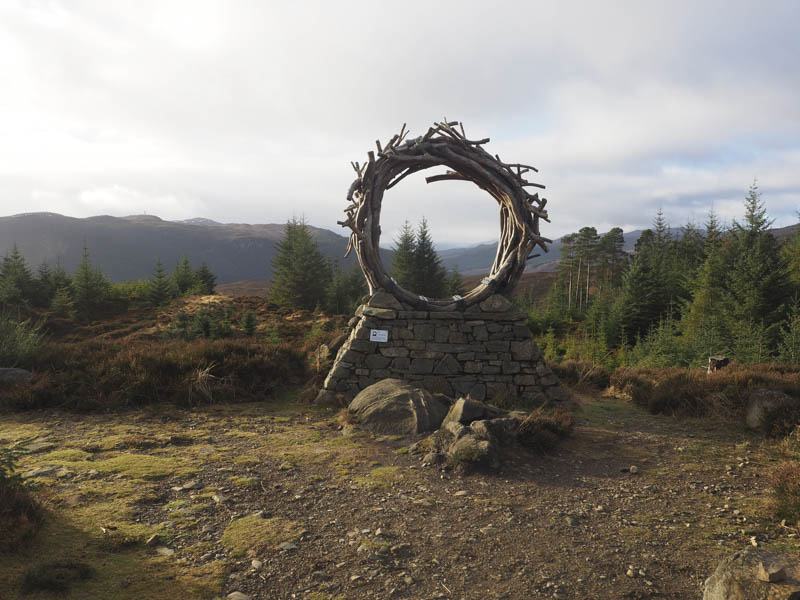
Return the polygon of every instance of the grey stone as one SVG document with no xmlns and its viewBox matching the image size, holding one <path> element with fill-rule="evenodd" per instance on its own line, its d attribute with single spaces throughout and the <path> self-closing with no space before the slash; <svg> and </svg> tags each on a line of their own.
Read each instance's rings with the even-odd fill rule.
<svg viewBox="0 0 800 600">
<path fill-rule="evenodd" d="M 800 565 L 795 557 L 777 552 L 749 547 L 744 550 L 737 552 L 722 559 L 713 574 L 706 580 L 703 600 L 757 600 L 778 599 L 787 600 L 800 597 Z M 759 571 L 762 563 L 767 575 L 783 570 L 784 579 L 778 582 L 772 583 L 759 580 Z"/>
<path fill-rule="evenodd" d="M 481 311 L 490 313 L 507 312 L 516 310 L 513 304 L 505 297 L 499 294 L 494 294 L 479 304 Z"/>
<path fill-rule="evenodd" d="M 800 408 L 800 404 L 797 400 L 786 394 L 776 390 L 763 389 L 759 388 L 752 391 L 748 398 L 746 413 L 746 426 L 752 429 L 766 430 L 769 426 L 776 413 L 790 407 Z"/>
<path fill-rule="evenodd" d="M 403 308 L 400 302 L 390 293 L 382 291 L 378 291 L 371 296 L 367 303 L 370 307 L 389 309 L 402 312 Z"/>
<path fill-rule="evenodd" d="M 349 412 L 353 414 L 363 427 L 375 433 L 394 435 L 411 435 L 437 429 L 443 421 L 448 409 L 447 404 L 426 390 L 399 379 L 385 379 L 362 390 L 349 405 Z"/>
<path fill-rule="evenodd" d="M 422 341 L 430 341 L 434 340 L 435 332 L 435 328 L 433 324 L 427 323 L 418 323 L 413 326 L 414 339 Z"/>
<path fill-rule="evenodd" d="M 532 360 L 534 353 L 534 344 L 533 340 L 527 340 L 519 342 L 512 341 L 510 344 L 511 353 L 514 360 L 527 361 Z"/>
<path fill-rule="evenodd" d="M 448 342 L 452 344 L 462 344 L 468 341 L 466 337 L 463 333 L 455 331 L 451 331 L 449 334 Z"/>
<path fill-rule="evenodd" d="M 468 434 L 460 438 L 453 443 L 448 452 L 450 461 L 456 465 L 462 467 L 485 465 L 497 466 L 496 448 L 492 441 L 485 439 L 480 439 L 473 435 Z"/>
<path fill-rule="evenodd" d="M 519 373 L 520 369 L 520 364 L 517 362 L 508 361 L 504 361 L 502 366 L 502 370 L 504 374 L 512 374 Z"/>
<path fill-rule="evenodd" d="M 227 600 L 251 600 L 251 597 L 243 593 L 238 591 L 234 591 L 226 596 Z"/>
<path fill-rule="evenodd" d="M 363 360 L 364 354 L 355 350 L 351 347 L 343 349 L 338 355 L 338 359 L 352 364 L 360 364 Z"/>
<path fill-rule="evenodd" d="M 473 338 L 478 341 L 484 341 L 488 340 L 488 331 L 485 325 L 479 325 L 474 328 L 473 333 Z"/>
<path fill-rule="evenodd" d="M 486 386 L 482 383 L 478 383 L 473 386 L 469 391 L 469 396 L 474 400 L 483 401 L 486 397 Z M 486 367 L 484 367 L 484 374 L 486 374 Z"/>
<path fill-rule="evenodd" d="M 470 373 L 474 374 L 482 372 L 483 368 L 483 363 L 478 361 L 466 361 L 464 364 L 463 369 L 465 373 Z"/>
<path fill-rule="evenodd" d="M 495 418 L 504 414 L 501 409 L 485 403 L 466 398 L 459 398 L 452 406 L 444 418 L 444 423 L 455 422 L 468 425 L 474 421 L 489 418 Z"/>
<path fill-rule="evenodd" d="M 257 570 L 262 568 L 263 564 L 262 560 L 254 559 L 251 562 L 251 566 L 252 568 Z"/>
<path fill-rule="evenodd" d="M 378 343 L 370 342 L 365 339 L 354 339 L 349 342 L 349 347 L 353 350 L 360 352 L 368 353 L 373 352 Z"/>
<path fill-rule="evenodd" d="M 155 549 L 157 554 L 161 556 L 169 557 L 174 555 L 175 554 L 175 550 L 164 546 L 160 546 Z"/>
<path fill-rule="evenodd" d="M 447 378 L 440 376 L 427 376 L 422 379 L 422 386 L 433 394 L 445 397 L 441 399 L 447 404 L 448 408 L 452 403 L 450 399 L 453 395 L 453 389 Z"/>
<path fill-rule="evenodd" d="M 442 326 L 438 326 L 435 330 L 434 341 L 440 343 L 447 342 L 451 332 L 448 327 Z"/>
<path fill-rule="evenodd" d="M 404 347 L 381 347 L 379 350 L 381 355 L 390 357 L 394 358 L 399 357 L 407 357 L 409 354 L 409 350 Z"/>
<path fill-rule="evenodd" d="M 297 549 L 297 544 L 290 542 L 286 541 L 288 542 L 283 542 L 277 547 L 281 550 L 287 552 L 292 551 Z"/>
<path fill-rule="evenodd" d="M 397 318 L 398 314 L 396 310 L 387 309 L 383 308 L 378 308 L 370 306 L 363 306 L 362 309 L 362 314 L 369 317 L 372 317 L 383 320 L 393 320 Z"/>
<path fill-rule="evenodd" d="M 434 360 L 425 358 L 416 358 L 411 360 L 410 371 L 411 373 L 420 374 L 427 374 L 433 372 L 434 364 Z"/>
<path fill-rule="evenodd" d="M 463 316 L 458 312 L 431 312 L 429 318 L 433 320 L 444 320 L 457 321 L 463 320 Z"/>
<path fill-rule="evenodd" d="M 377 355 L 373 354 L 367 356 L 364 362 L 365 366 L 370 369 L 385 369 L 390 365 L 392 361 L 391 357 L 387 357 L 382 355 Z"/>
<path fill-rule="evenodd" d="M 440 375 L 452 375 L 459 374 L 462 369 L 459 363 L 452 355 L 448 354 L 437 364 L 434 370 L 434 373 Z"/>
<path fill-rule="evenodd" d="M 509 350 L 509 342 L 504 340 L 497 340 L 495 341 L 489 341 L 485 343 L 485 348 L 490 352 L 505 352 Z"/>
<path fill-rule="evenodd" d="M 393 360 L 391 364 L 391 369 L 399 371 L 407 371 L 410 366 L 410 360 L 406 357 L 398 357 Z"/>
<path fill-rule="evenodd" d="M 0 368 L 0 384 L 11 384 L 26 380 L 32 376 L 32 372 L 19 368 Z"/>
</svg>

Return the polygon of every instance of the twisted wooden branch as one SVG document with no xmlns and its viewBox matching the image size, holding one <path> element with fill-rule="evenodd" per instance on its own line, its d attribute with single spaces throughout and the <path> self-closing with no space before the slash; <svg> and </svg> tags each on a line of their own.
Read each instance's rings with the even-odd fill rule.
<svg viewBox="0 0 800 600">
<path fill-rule="evenodd" d="M 474 140 L 468 139 L 460 122 L 445 120 L 427 130 L 423 136 L 407 140 L 408 131 L 404 123 L 399 134 L 393 136 L 385 146 L 376 139 L 377 157 L 374 151 L 368 152 L 368 161 L 362 165 L 357 162 L 350 163 L 357 175 L 347 193 L 348 206 L 344 210 L 346 218 L 338 223 L 351 230 L 347 254 L 354 248 L 372 294 L 380 288 L 391 293 L 399 300 L 422 310 L 447 311 L 461 310 L 483 300 L 493 293 L 510 293 L 524 271 L 526 260 L 537 255 L 530 252 L 537 246 L 546 252 L 551 241 L 541 236 L 539 230 L 539 219 L 549 220 L 545 207 L 547 200 L 527 191 L 527 187 L 545 189 L 542 184 L 527 181 L 523 176 L 529 172 L 539 172 L 534 167 L 518 163 L 503 163 L 498 155 L 493 156 L 481 147 L 489 142 L 489 138 Z M 380 258 L 380 216 L 383 194 L 407 176 L 422 170 L 442 165 L 449 169 L 446 173 L 427 177 L 427 183 L 449 180 L 471 181 L 489 193 L 498 203 L 500 210 L 500 235 L 496 254 L 489 277 L 462 298 L 442 299 L 427 299 L 402 288 L 387 273 Z"/>
</svg>

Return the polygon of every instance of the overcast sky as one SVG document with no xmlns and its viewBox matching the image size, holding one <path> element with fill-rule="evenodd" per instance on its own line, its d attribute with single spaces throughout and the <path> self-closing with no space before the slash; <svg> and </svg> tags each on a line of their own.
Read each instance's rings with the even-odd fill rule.
<svg viewBox="0 0 800 600">
<path fill-rule="evenodd" d="M 47 210 L 71 216 L 153 214 L 169 220 L 204 217 L 224 222 L 271 223 L 303 215 L 310 224 L 337 230 L 352 174 L 350 160 L 362 161 L 378 137 L 385 142 L 406 122 L 416 135 L 441 118 L 462 120 L 471 138 L 492 137 L 487 149 L 507 161 L 537 165 L 553 224 L 543 224 L 543 235 L 555 238 L 584 226 L 646 228 L 660 206 L 672 226 L 704 221 L 711 206 L 726 222 L 742 213 L 742 200 L 755 176 L 776 227 L 796 223 L 800 199 L 800 2 L 640 2 L 367 1 L 361 2 L 129 1 L 61 2 L 0 0 L 0 215 Z M 496 239 L 498 217 L 494 200 L 469 184 L 451 181 L 427 186 L 419 173 L 387 193 L 382 220 L 385 244 L 406 217 L 414 223 L 425 214 L 437 241 L 447 245 Z"/>
</svg>

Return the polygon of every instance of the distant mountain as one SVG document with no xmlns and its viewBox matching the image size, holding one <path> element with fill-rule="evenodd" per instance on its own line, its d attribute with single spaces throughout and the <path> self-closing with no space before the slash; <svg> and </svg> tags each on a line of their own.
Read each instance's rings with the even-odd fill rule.
<svg viewBox="0 0 800 600">
<path fill-rule="evenodd" d="M 285 224 L 223 224 L 205 219 L 191 219 L 186 222 L 165 221 L 153 215 L 137 215 L 125 217 L 99 216 L 80 219 L 52 213 L 30 213 L 0 218 L 0 256 L 10 252 L 15 243 L 33 268 L 45 261 L 53 265 L 58 260 L 71 273 L 80 261 L 84 244 L 88 247 L 91 260 L 116 282 L 150 278 L 156 261 L 160 259 L 169 271 L 185 253 L 195 267 L 205 260 L 221 284 L 245 280 L 270 280 L 272 276 L 271 260 L 276 255 L 276 245 L 283 235 Z M 324 255 L 344 266 L 356 264 L 354 252 L 345 262 L 343 258 L 348 239 L 323 228 L 309 227 Z M 391 251 L 384 251 L 384 262 L 391 265 Z"/>
<path fill-rule="evenodd" d="M 224 224 L 209 219 L 195 218 L 177 222 L 166 221 L 152 215 L 136 215 L 125 217 L 99 216 L 80 219 L 52 213 L 28 213 L 0 218 L 0 256 L 7 254 L 16 244 L 33 268 L 45 261 L 53 265 L 58 259 L 68 271 L 73 271 L 79 262 L 84 244 L 88 247 L 92 261 L 116 282 L 150 278 L 157 258 L 170 270 L 185 253 L 196 267 L 204 259 L 222 284 L 251 280 L 267 281 L 272 279 L 271 259 L 276 255 L 276 245 L 283 235 L 285 224 Z M 457 267 L 463 275 L 478 275 L 487 273 L 494 259 L 497 242 L 466 247 L 443 249 L 438 252 L 446 267 Z M 310 227 L 323 254 L 343 266 L 354 265 L 354 253 L 345 261 L 343 257 L 347 243 L 347 237 L 322 228 Z M 529 261 L 527 272 L 553 272 L 561 257 L 561 243 L 557 240 L 550 245 L 550 251 Z M 631 252 L 643 231 L 637 230 L 624 234 L 626 250 Z M 773 230 L 776 237 L 786 237 L 799 226 L 795 225 Z M 382 257 L 387 270 L 391 265 L 392 250 L 382 249 Z"/>
</svg>

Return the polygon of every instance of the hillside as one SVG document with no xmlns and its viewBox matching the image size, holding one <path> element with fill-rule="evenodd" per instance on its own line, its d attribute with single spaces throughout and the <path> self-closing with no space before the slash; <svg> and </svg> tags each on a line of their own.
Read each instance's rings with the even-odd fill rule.
<svg viewBox="0 0 800 600">
<path fill-rule="evenodd" d="M 204 219 L 192 219 L 186 222 L 172 222 L 148 215 L 122 217 L 100 216 L 81 219 L 50 213 L 30 213 L 0 218 L 0 254 L 7 254 L 15 243 L 31 265 L 35 266 L 44 261 L 54 264 L 58 258 L 68 271 L 72 271 L 80 261 L 84 243 L 88 246 L 92 261 L 116 282 L 143 279 L 151 276 L 156 259 L 160 259 L 169 270 L 183 254 L 188 255 L 195 266 L 205 259 L 220 284 L 251 279 L 269 280 L 272 274 L 270 262 L 276 253 L 276 245 L 283 235 L 284 224 L 220 224 Z M 347 265 L 354 265 L 354 255 L 343 261 L 347 238 L 325 229 L 310 227 L 321 250 L 328 258 Z"/>
<path fill-rule="evenodd" d="M 276 245 L 283 235 L 284 224 L 224 224 L 204 218 L 197 218 L 174 222 L 150 215 L 138 215 L 123 217 L 101 216 L 85 218 L 74 218 L 52 213 L 28 213 L 0 218 L 0 255 L 6 255 L 16 244 L 33 267 L 45 261 L 53 265 L 58 259 L 69 272 L 75 269 L 80 260 L 84 243 L 89 249 L 92 261 L 116 282 L 150 278 L 157 258 L 169 269 L 186 253 L 196 267 L 204 259 L 216 275 L 220 284 L 248 281 L 269 281 L 272 275 L 271 262 L 276 252 Z M 443 249 L 438 252 L 446 268 L 456 267 L 463 275 L 479 275 L 487 273 L 494 259 L 496 242 L 464 247 Z M 348 238 L 327 229 L 309 226 L 323 254 L 345 266 L 355 265 L 355 256 L 343 260 Z M 550 246 L 550 251 L 529 261 L 527 272 L 554 272 L 561 257 L 561 242 L 557 238 Z M 642 231 L 625 232 L 625 250 L 632 251 Z M 773 230 L 777 238 L 787 237 L 796 229 L 796 225 Z M 389 268 L 392 253 L 391 249 L 382 249 L 384 264 Z"/>
</svg>

